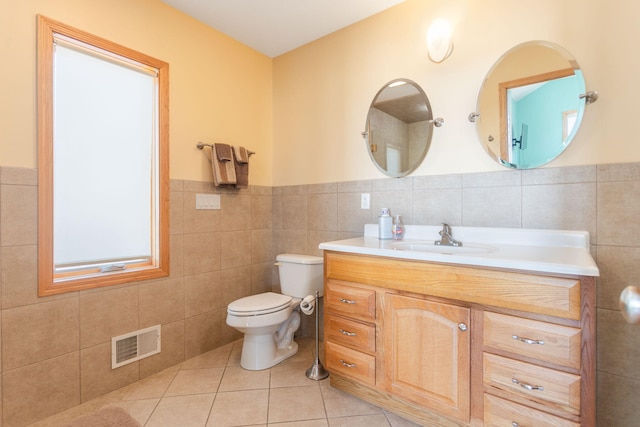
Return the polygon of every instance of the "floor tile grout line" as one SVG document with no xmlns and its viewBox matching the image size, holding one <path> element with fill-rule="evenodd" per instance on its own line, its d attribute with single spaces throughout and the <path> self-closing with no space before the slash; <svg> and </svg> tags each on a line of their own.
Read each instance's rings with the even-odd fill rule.
<svg viewBox="0 0 640 427">
<path fill-rule="evenodd" d="M 269 368 L 269 387 L 267 393 L 267 405 L 266 422 L 267 427 L 269 424 L 269 418 L 271 398 L 271 392 L 272 370 L 273 369 Z"/>
<path fill-rule="evenodd" d="M 159 398 L 154 406 L 152 410 L 149 414 L 143 425 L 143 426 L 147 426 L 149 423 L 153 415 L 157 409 L 162 399 L 163 398 Z"/>
<path fill-rule="evenodd" d="M 327 422 L 327 425 L 329 425 L 329 420 L 325 398 L 320 381 L 318 381 L 318 384 L 321 398 L 325 415 L 325 418 Z"/>
<path fill-rule="evenodd" d="M 169 382 L 156 403 L 153 409 L 150 413 L 144 425 L 146 426 L 150 421 L 152 419 L 153 415 L 156 411 L 160 405 L 160 404 L 164 398 L 171 385 L 176 378 L 178 374 L 181 370 L 182 369 L 181 365 L 180 365 Z M 145 399 L 134 399 L 136 400 L 132 400 L 132 402 L 139 401 Z"/>
<path fill-rule="evenodd" d="M 205 427 L 208 425 L 212 415 L 214 406 L 217 399 L 220 393 L 221 393 L 220 389 L 224 377 L 232 357 L 235 346 L 235 343 L 232 343 L 229 353 L 226 359 L 220 379 L 216 388 L 216 391 L 208 413 L 207 418 L 203 427 Z"/>
</svg>

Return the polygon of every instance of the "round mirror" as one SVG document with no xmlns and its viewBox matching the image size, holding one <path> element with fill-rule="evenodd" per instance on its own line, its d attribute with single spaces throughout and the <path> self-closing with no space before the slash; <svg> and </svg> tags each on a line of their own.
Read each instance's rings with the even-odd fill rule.
<svg viewBox="0 0 640 427">
<path fill-rule="evenodd" d="M 433 128 L 432 113 L 428 98 L 419 85 L 409 79 L 396 79 L 385 85 L 376 95 L 370 106 L 363 135 L 366 140 L 368 153 L 378 169 L 386 175 L 393 177 L 403 177 L 416 169 L 425 157 L 430 145 Z"/>
<path fill-rule="evenodd" d="M 521 44 L 508 51 L 495 63 L 485 78 L 478 97 L 477 113 L 472 113 L 469 120 L 476 121 L 478 134 L 482 145 L 491 157 L 503 166 L 520 169 L 534 168 L 546 164 L 562 153 L 573 139 L 581 123 L 586 102 L 592 100 L 585 92 L 584 78 L 574 58 L 560 46 L 544 41 L 534 41 Z"/>
</svg>

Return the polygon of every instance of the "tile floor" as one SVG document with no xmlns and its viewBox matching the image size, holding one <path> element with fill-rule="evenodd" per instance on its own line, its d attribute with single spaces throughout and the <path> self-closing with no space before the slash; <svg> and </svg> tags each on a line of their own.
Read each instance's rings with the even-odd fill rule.
<svg viewBox="0 0 640 427">
<path fill-rule="evenodd" d="M 314 339 L 298 338 L 299 350 L 296 355 L 271 369 L 260 371 L 246 371 L 239 366 L 242 341 L 237 341 L 189 360 L 125 387 L 32 425 L 39 427 L 52 427 L 63 426 L 70 421 L 106 406 L 118 406 L 123 408 L 144 427 L 205 427 L 246 426 L 355 427 L 359 426 L 374 427 L 383 426 L 404 427 L 417 425 L 394 414 L 330 387 L 329 380 L 315 381 L 306 378 L 305 372 L 313 363 Z"/>
</svg>

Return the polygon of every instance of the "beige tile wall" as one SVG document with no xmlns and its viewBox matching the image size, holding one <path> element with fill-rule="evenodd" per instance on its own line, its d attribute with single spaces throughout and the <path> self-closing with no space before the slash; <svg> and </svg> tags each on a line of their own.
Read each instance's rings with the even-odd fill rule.
<svg viewBox="0 0 640 427">
<path fill-rule="evenodd" d="M 271 289 L 273 273 L 272 232 L 272 188 L 258 187 L 240 191 L 228 190 L 218 191 L 209 183 L 171 181 L 171 274 L 169 278 L 41 298 L 37 298 L 37 174 L 35 170 L 0 167 L 0 322 L 1 364 L 1 417 L 3 426 L 22 426 L 126 385 L 238 338 L 239 333 L 225 325 L 226 305 L 236 298 Z M 156 324 L 162 324 L 162 353 L 114 370 L 111 369 L 111 337 Z M 195 210 L 195 194 L 218 192 L 221 196 L 221 210 Z"/>
<path fill-rule="evenodd" d="M 222 210 L 214 211 L 195 210 L 195 194 L 217 192 L 209 183 L 177 181 L 171 182 L 171 278 L 39 299 L 36 295 L 36 170 L 0 167 L 0 319 L 2 418 L 4 426 L 24 425 L 120 387 L 239 337 L 238 333 L 225 325 L 225 306 L 237 297 L 278 288 L 277 272 L 272 265 L 276 254 L 288 252 L 320 255 L 319 242 L 361 235 L 364 224 L 374 222 L 381 207 L 390 207 L 393 213 L 403 214 L 406 224 L 437 224 L 443 221 L 455 225 L 579 229 L 591 232 L 592 251 L 602 272 L 598 284 L 598 425 L 634 425 L 638 400 L 633 397 L 640 383 L 640 326 L 627 326 L 618 311 L 617 298 L 624 286 L 635 284 L 640 276 L 640 164 L 623 164 L 452 175 L 415 177 L 269 188 L 256 186 L 249 190 L 221 192 Z M 110 369 L 110 337 L 161 322 L 164 350 L 158 355 L 115 370 Z M 360 210 L 360 193 L 371 193 L 371 210 Z M 310 318 L 304 320 L 302 334 L 313 335 Z"/>
</svg>

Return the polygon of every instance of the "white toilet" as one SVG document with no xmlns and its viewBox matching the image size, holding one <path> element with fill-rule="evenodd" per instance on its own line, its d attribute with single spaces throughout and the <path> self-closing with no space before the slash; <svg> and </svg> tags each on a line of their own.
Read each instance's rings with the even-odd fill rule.
<svg viewBox="0 0 640 427">
<path fill-rule="evenodd" d="M 299 347 L 292 338 L 300 325 L 300 315 L 298 308 L 303 298 L 309 295 L 315 295 L 316 290 L 323 296 L 323 257 L 294 254 L 282 254 L 277 256 L 282 294 L 268 292 L 239 299 L 228 305 L 226 323 L 245 334 L 241 358 L 241 366 L 248 370 L 260 370 L 269 368 L 294 355 Z"/>
</svg>

